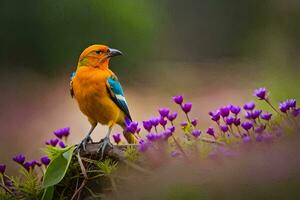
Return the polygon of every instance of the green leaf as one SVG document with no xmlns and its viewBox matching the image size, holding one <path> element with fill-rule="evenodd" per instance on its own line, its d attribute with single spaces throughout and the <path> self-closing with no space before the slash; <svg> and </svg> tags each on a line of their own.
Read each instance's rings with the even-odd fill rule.
<svg viewBox="0 0 300 200">
<path fill-rule="evenodd" d="M 74 153 L 75 146 L 71 146 L 71 147 L 65 149 L 65 151 L 62 151 L 49 165 L 45 173 L 43 183 L 43 187 L 45 188 L 56 185 L 58 183 L 63 179 L 66 173 L 70 163 L 72 159 L 73 151 Z"/>
<path fill-rule="evenodd" d="M 46 188 L 45 187 L 44 192 L 42 198 L 42 200 L 52 200 L 53 198 L 54 190 L 54 186 L 51 186 Z"/>
</svg>

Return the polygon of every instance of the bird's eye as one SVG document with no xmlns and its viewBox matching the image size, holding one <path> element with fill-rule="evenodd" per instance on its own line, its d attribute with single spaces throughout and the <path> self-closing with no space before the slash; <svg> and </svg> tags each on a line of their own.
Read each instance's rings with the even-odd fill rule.
<svg viewBox="0 0 300 200">
<path fill-rule="evenodd" d="M 100 54 L 101 52 L 102 51 L 98 50 L 94 52 L 96 52 L 96 54 Z"/>
</svg>

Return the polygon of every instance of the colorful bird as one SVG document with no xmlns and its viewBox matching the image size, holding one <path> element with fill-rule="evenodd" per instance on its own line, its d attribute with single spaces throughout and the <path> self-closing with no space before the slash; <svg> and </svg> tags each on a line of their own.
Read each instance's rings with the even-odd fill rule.
<svg viewBox="0 0 300 200">
<path fill-rule="evenodd" d="M 123 129 L 124 136 L 129 143 L 135 143 L 136 141 L 135 137 L 130 133 L 126 131 L 126 126 L 132 121 L 122 87 L 117 77 L 109 68 L 109 62 L 112 57 L 123 54 L 118 50 L 110 48 L 104 45 L 92 45 L 85 49 L 80 55 L 76 71 L 71 75 L 70 90 L 71 94 L 76 100 L 82 113 L 86 115 L 91 125 L 89 132 L 79 145 L 79 148 L 85 149 L 86 144 L 90 141 L 92 141 L 90 136 L 98 123 L 108 126 L 108 132 L 105 138 L 103 138 L 98 151 L 102 150 L 102 156 L 107 146 L 111 146 L 110 140 L 109 138 L 113 127 L 116 124 L 120 125 Z"/>
</svg>

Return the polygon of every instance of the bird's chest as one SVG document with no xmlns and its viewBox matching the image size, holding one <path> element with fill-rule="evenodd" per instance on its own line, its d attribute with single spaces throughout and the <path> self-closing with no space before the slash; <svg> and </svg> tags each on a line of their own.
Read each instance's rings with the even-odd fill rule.
<svg viewBox="0 0 300 200">
<path fill-rule="evenodd" d="M 77 70 L 74 78 L 73 79 L 73 86 L 74 96 L 78 104 L 80 109 L 88 118 L 106 125 L 110 121 L 118 121 L 120 114 L 120 110 L 117 106 L 111 99 L 106 87 L 106 82 L 109 77 L 113 74 L 111 71 L 90 71 L 86 69 L 84 70 Z"/>
<path fill-rule="evenodd" d="M 74 96 L 75 98 L 78 102 L 80 107 L 89 107 L 98 103 L 99 104 L 102 100 L 102 99 L 108 95 L 106 87 L 106 81 L 109 76 L 108 72 L 98 70 L 88 69 L 85 69 L 81 70 L 77 70 L 76 75 L 73 80 L 73 84 Z"/>
</svg>

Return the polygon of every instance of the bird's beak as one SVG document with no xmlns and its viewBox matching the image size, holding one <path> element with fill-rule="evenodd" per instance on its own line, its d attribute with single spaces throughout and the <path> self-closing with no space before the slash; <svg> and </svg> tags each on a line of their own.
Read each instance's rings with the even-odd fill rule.
<svg viewBox="0 0 300 200">
<path fill-rule="evenodd" d="M 108 56 L 109 58 L 112 57 L 120 55 L 122 55 L 124 54 L 120 51 L 119 50 L 110 48 L 109 51 Z"/>
</svg>

